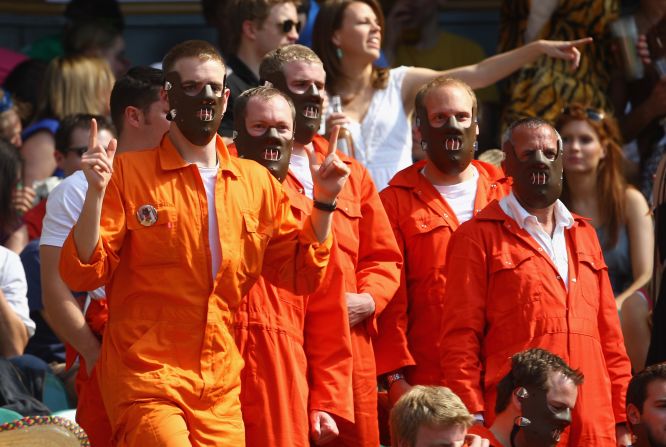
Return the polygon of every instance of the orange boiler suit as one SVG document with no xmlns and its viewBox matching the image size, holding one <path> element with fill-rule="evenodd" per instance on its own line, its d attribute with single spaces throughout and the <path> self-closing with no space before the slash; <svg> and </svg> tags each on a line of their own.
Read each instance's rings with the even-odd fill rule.
<svg viewBox="0 0 666 447">
<path fill-rule="evenodd" d="M 404 259 L 400 288 L 378 320 L 379 330 L 377 336 L 373 339 L 378 376 L 403 368 L 408 382 L 413 385 L 442 385 L 442 381 L 436 335 L 441 327 L 441 319 L 446 317 L 442 310 L 447 278 L 445 271 L 447 250 L 450 239 L 460 225 L 453 210 L 445 199 L 421 173 L 427 162 L 423 160 L 397 173 L 380 195 Z M 471 162 L 479 173 L 473 212 L 475 216 L 491 201 L 502 197 L 508 193 L 505 176 L 501 168 L 475 160 Z"/>
<path fill-rule="evenodd" d="M 510 371 L 510 358 L 514 353 L 537 347 L 550 351 L 584 374 L 584 383 L 578 387 L 578 396 L 569 430 L 563 433 L 559 445 L 601 447 L 615 446 L 615 425 L 626 421 L 625 395 L 631 372 L 630 363 L 625 349 L 616 307 L 601 249 L 594 229 L 587 219 L 574 215 L 574 225 L 565 231 L 569 265 L 569 279 L 568 290 L 551 259 L 534 238 L 503 212 L 498 202 L 493 202 L 474 219 L 460 226 L 450 242 L 447 274 L 451 280 L 445 294 L 443 323 L 441 332 L 442 368 L 445 382 L 463 401 L 472 413 L 484 412 L 486 425 L 492 425 L 497 383 Z"/>
<path fill-rule="evenodd" d="M 333 219 L 334 234 L 341 254 L 341 264 L 345 292 L 370 294 L 375 303 L 375 313 L 351 328 L 353 364 L 354 423 L 336 419 L 340 433 L 340 437 L 326 445 L 331 447 L 344 446 L 375 447 L 379 445 L 377 402 L 377 385 L 372 338 L 377 332 L 377 320 L 395 293 L 399 285 L 402 257 L 375 186 L 366 168 L 358 162 L 338 152 L 338 156 L 350 167 L 351 173 L 346 184 L 337 199 L 337 207 Z M 328 141 L 317 134 L 313 140 L 315 151 L 321 155 L 328 153 Z M 303 188 L 294 178 L 289 176 L 285 182 L 294 182 L 297 189 Z"/>
<path fill-rule="evenodd" d="M 221 262 L 216 277 L 212 278 L 212 261 L 208 235 L 208 209 L 205 189 L 196 165 L 185 163 L 166 134 L 158 148 L 118 155 L 114 162 L 114 172 L 105 193 L 100 226 L 100 238 L 88 264 L 80 262 L 71 232 L 63 247 L 60 268 L 63 279 L 73 290 L 92 290 L 101 285 L 106 285 L 109 314 L 97 370 L 103 401 L 110 419 L 115 445 L 144 446 L 157 445 L 180 446 L 244 446 L 244 431 L 239 400 L 240 374 L 243 364 L 231 334 L 234 311 L 261 273 L 275 284 L 301 294 L 310 293 L 317 289 L 325 273 L 332 237 L 320 245 L 309 220 L 303 225 L 293 217 L 287 195 L 266 169 L 251 161 L 231 158 L 221 139 L 217 137 L 219 167 L 215 187 L 215 208 L 220 232 Z M 155 220 L 145 227 L 137 217 L 146 215 L 146 205 L 152 207 Z"/>
<path fill-rule="evenodd" d="M 352 357 L 349 325 L 341 280 L 342 275 L 336 261 L 336 246 L 334 241 L 326 274 L 319 289 L 311 295 L 299 296 L 273 285 L 261 276 L 243 299 L 235 315 L 235 339 L 245 363 L 241 376 L 241 392 L 240 396 L 247 446 L 309 447 L 309 410 L 319 410 L 353 422 L 352 371 Z M 283 188 L 289 197 L 293 215 L 303 224 L 312 211 L 312 201 L 285 183 Z M 235 147 L 230 144 L 229 151 L 234 154 Z"/>
<path fill-rule="evenodd" d="M 78 356 L 80 362 L 75 381 L 75 387 L 77 398 L 76 421 L 86 432 L 93 447 L 111 446 L 112 431 L 106 411 L 104 407 L 96 372 L 97 364 L 94 365 L 92 372 L 88 376 L 85 359 L 68 344 L 66 344 L 66 362 L 67 368 L 71 367 Z M 92 332 L 101 340 L 103 336 L 108 316 L 108 304 L 106 299 L 92 299 L 85 313 L 85 318 Z"/>
</svg>

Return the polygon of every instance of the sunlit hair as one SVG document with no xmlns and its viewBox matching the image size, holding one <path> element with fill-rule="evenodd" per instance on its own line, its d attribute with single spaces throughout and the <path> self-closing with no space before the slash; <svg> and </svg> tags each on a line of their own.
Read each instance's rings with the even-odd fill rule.
<svg viewBox="0 0 666 447">
<path fill-rule="evenodd" d="M 259 70 L 260 80 L 264 81 L 274 79 L 275 76 L 281 73 L 284 74 L 284 66 L 289 63 L 294 62 L 304 62 L 322 65 L 320 58 L 309 48 L 305 46 L 297 44 L 293 44 L 272 50 L 263 57 Z"/>
<path fill-rule="evenodd" d="M 249 101 L 253 98 L 257 98 L 263 102 L 267 102 L 276 97 L 281 97 L 287 102 L 291 111 L 292 125 L 292 131 L 293 129 L 293 122 L 296 116 L 296 113 L 294 105 L 291 99 L 283 92 L 275 88 L 267 86 L 260 86 L 245 91 L 235 100 L 234 107 L 234 127 L 237 131 L 241 126 L 245 126 L 246 111 Z"/>
<path fill-rule="evenodd" d="M 540 389 L 547 391 L 547 387 L 548 375 L 553 372 L 560 372 L 566 377 L 572 380 L 575 385 L 580 385 L 583 381 L 583 374 L 578 370 L 573 369 L 560 357 L 546 350 L 538 348 L 533 348 L 518 353 L 512 356 L 511 361 L 511 369 L 498 384 L 497 389 L 497 397 L 495 405 L 495 412 L 498 414 L 504 411 L 509 404 L 513 391 L 518 387 L 536 386 Z"/>
<path fill-rule="evenodd" d="M 50 62 L 44 77 L 44 82 L 36 119 L 45 118 L 52 118 L 61 119 L 68 115 L 79 113 L 86 113 L 98 115 L 108 115 L 108 106 L 110 94 L 115 80 L 114 76 L 106 60 L 97 57 L 73 56 L 55 58 Z"/>
<path fill-rule="evenodd" d="M 458 425 L 464 428 L 469 428 L 474 422 L 474 418 L 469 412 L 460 398 L 448 388 L 437 386 L 426 386 L 416 385 L 401 397 L 391 410 L 390 419 L 391 439 L 394 444 L 406 447 L 411 447 L 415 445 L 419 427 L 424 426 L 435 428 L 443 428 Z"/>
<path fill-rule="evenodd" d="M 540 118 L 534 117 L 525 117 L 512 122 L 507 129 L 503 132 L 501 143 L 502 150 L 506 153 L 510 145 L 511 149 L 516 147 L 513 141 L 513 134 L 516 129 L 521 128 L 536 129 L 545 126 L 551 129 L 556 134 L 558 152 L 561 154 L 563 150 L 563 144 L 561 136 L 555 127 L 550 123 Z"/>
<path fill-rule="evenodd" d="M 461 80 L 445 76 L 440 76 L 425 84 L 420 88 L 416 96 L 415 103 L 415 109 L 418 110 L 425 107 L 425 100 L 428 94 L 429 93 L 440 88 L 451 86 L 460 88 L 468 93 L 472 100 L 472 106 L 473 110 L 477 110 L 477 98 L 472 88 L 468 84 Z"/>
<path fill-rule="evenodd" d="M 174 70 L 174 66 L 180 59 L 189 58 L 197 58 L 202 61 L 214 60 L 218 62 L 224 66 L 224 61 L 222 57 L 215 47 L 208 42 L 201 40 L 188 40 L 176 45 L 170 49 L 164 57 L 162 64 L 162 68 L 165 75 Z"/>
<path fill-rule="evenodd" d="M 599 163 L 596 174 L 598 211 L 601 218 L 601 222 L 608 230 L 607 248 L 615 246 L 618 240 L 620 229 L 624 224 L 625 218 L 625 198 L 627 183 L 623 173 L 623 157 L 620 132 L 616 121 L 609 114 L 601 112 L 591 113 L 593 110 L 581 104 L 573 103 L 566 108 L 556 121 L 556 128 L 560 131 L 569 123 L 576 121 L 585 121 L 595 132 L 603 149 L 605 149 L 606 155 Z M 571 195 L 565 172 L 561 201 L 566 205 L 571 207 Z"/>
<path fill-rule="evenodd" d="M 384 16 L 381 8 L 376 0 L 330 0 L 321 4 L 313 29 L 313 49 L 322 60 L 326 74 L 326 90 L 332 95 L 337 94 L 341 79 L 345 77 L 340 59 L 337 54 L 337 49 L 331 40 L 334 33 L 341 28 L 345 11 L 350 4 L 358 2 L 367 4 L 376 15 L 381 31 L 383 42 L 384 28 Z M 388 86 L 389 69 L 373 67 L 372 87 L 376 89 L 384 89 Z"/>
<path fill-rule="evenodd" d="M 650 366 L 633 376 L 628 386 L 626 397 L 626 404 L 627 406 L 631 404 L 637 407 L 637 408 L 642 415 L 644 404 L 647 398 L 647 388 L 649 384 L 657 380 L 666 381 L 666 363 L 661 363 Z"/>
</svg>

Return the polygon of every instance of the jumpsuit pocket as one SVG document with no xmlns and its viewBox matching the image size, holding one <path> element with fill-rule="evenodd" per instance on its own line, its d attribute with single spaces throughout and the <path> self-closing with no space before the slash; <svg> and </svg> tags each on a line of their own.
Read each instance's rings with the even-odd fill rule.
<svg viewBox="0 0 666 447">
<path fill-rule="evenodd" d="M 267 247 L 272 231 L 272 225 L 268 225 L 262 224 L 256 214 L 246 211 L 242 211 L 243 226 L 241 230 L 240 241 L 241 246 L 240 255 L 240 270 L 246 275 L 252 278 L 258 278 L 261 274 L 265 249 Z"/>
<path fill-rule="evenodd" d="M 145 226 L 138 221 L 137 212 L 140 207 L 135 207 L 126 218 L 131 254 L 128 261 L 135 267 L 157 267 L 165 265 L 178 263 L 182 250 L 177 250 L 177 215 L 175 207 L 161 206 L 155 206 L 156 220 L 152 225 Z"/>
<path fill-rule="evenodd" d="M 519 306 L 529 305 L 541 300 L 543 286 L 537 266 L 538 262 L 533 261 L 534 254 L 528 251 L 507 250 L 492 254 L 489 265 L 489 276 L 488 291 L 501 290 L 498 294 L 488 294 L 487 302 L 489 310 L 503 313 L 511 310 Z"/>
<path fill-rule="evenodd" d="M 410 275 L 418 277 L 427 277 L 432 270 L 434 274 L 445 272 L 447 248 L 452 232 L 450 227 L 443 217 L 431 215 L 423 216 L 410 216 L 399 224 L 405 241 L 405 264 L 409 266 Z"/>
<path fill-rule="evenodd" d="M 601 292 L 600 283 L 603 277 L 603 271 L 608 269 L 602 257 L 591 255 L 584 253 L 578 253 L 579 266 L 577 282 L 581 288 L 581 293 L 585 302 L 594 309 L 595 313 L 598 311 L 601 297 L 600 294 Z M 607 285 L 610 289 L 610 284 Z"/>
<path fill-rule="evenodd" d="M 338 199 L 336 213 L 340 213 L 338 217 L 344 219 L 343 225 L 338 225 L 343 222 L 334 223 L 334 228 L 338 227 L 340 230 L 334 232 L 337 244 L 343 250 L 356 259 L 359 251 L 359 226 L 362 215 L 360 203 L 346 199 Z"/>
</svg>

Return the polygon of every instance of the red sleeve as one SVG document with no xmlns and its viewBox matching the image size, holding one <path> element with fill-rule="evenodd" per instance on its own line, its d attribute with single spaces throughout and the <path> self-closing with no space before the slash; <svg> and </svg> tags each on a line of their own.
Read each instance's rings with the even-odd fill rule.
<svg viewBox="0 0 666 447">
<path fill-rule="evenodd" d="M 377 336 L 377 318 L 383 311 L 396 292 L 400 283 L 400 273 L 402 265 L 402 256 L 398 246 L 387 215 L 375 186 L 366 168 L 357 163 L 361 180 L 362 197 L 360 198 L 362 215 L 359 228 L 359 245 L 358 262 L 356 274 L 359 293 L 369 293 L 375 301 L 375 317 L 367 319 L 368 330 L 371 336 Z"/>
<path fill-rule="evenodd" d="M 620 324 L 619 317 L 606 266 L 602 261 L 603 268 L 599 270 L 599 278 L 600 300 L 598 316 L 598 327 L 602 349 L 611 384 L 612 405 L 616 423 L 626 422 L 626 403 L 625 399 L 627 387 L 631 377 L 631 365 L 626 350 Z M 603 260 L 602 251 L 590 227 L 590 236 L 594 237 L 597 247 L 599 260 Z"/>
<path fill-rule="evenodd" d="M 463 401 L 471 413 L 484 412 L 484 400 L 482 390 L 482 377 L 481 344 L 486 323 L 485 306 L 487 283 L 486 253 L 478 238 L 470 230 L 475 221 L 470 221 L 459 228 L 451 238 L 447 260 L 447 275 L 449 279 L 444 297 L 442 328 L 440 332 L 441 362 L 444 385 L 452 389 Z"/>
<path fill-rule="evenodd" d="M 333 414 L 354 423 L 354 417 L 352 376 L 353 364 L 350 332 L 343 286 L 343 282 L 338 280 L 343 275 L 337 263 L 337 246 L 334 244 L 331 250 L 331 256 L 322 287 L 309 297 L 306 310 L 304 330 L 304 348 L 308 364 L 309 402 L 309 410 L 318 410 Z"/>
<path fill-rule="evenodd" d="M 377 320 L 377 334 L 373 339 L 373 346 L 375 354 L 376 367 L 378 376 L 409 366 L 416 364 L 409 350 L 407 335 L 408 320 L 407 315 L 407 293 L 406 280 L 403 267 L 401 271 L 401 281 L 397 291 Z M 380 196 L 399 248 L 404 257 L 404 241 L 397 224 L 398 220 L 398 199 L 393 189 L 389 188 L 381 192 Z"/>
<path fill-rule="evenodd" d="M 41 237 L 42 229 L 43 225 L 42 225 L 46 212 L 46 205 L 47 199 L 44 199 L 35 206 L 26 212 L 23 217 L 23 221 L 27 228 L 28 232 L 29 240 L 37 239 Z"/>
</svg>

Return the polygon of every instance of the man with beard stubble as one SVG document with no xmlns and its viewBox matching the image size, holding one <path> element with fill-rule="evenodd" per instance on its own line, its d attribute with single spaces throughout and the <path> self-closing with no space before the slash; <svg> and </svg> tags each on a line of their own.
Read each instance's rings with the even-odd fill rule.
<svg viewBox="0 0 666 447">
<path fill-rule="evenodd" d="M 379 319 L 379 335 L 373 339 L 377 362 L 377 372 L 389 393 L 390 403 L 394 404 L 411 385 L 442 385 L 437 334 L 441 326 L 441 319 L 449 317 L 442 312 L 444 293 L 447 286 L 446 255 L 450 239 L 459 226 L 481 211 L 490 201 L 503 197 L 507 192 L 502 169 L 474 159 L 478 131 L 476 95 L 465 82 L 453 78 L 441 77 L 423 86 L 416 97 L 416 120 L 421 146 L 427 157 L 395 175 L 380 195 L 405 260 L 400 288 Z"/>
<path fill-rule="evenodd" d="M 633 377 L 627 391 L 627 418 L 634 438 L 632 447 L 666 447 L 666 362 L 650 366 Z"/>
<path fill-rule="evenodd" d="M 533 347 L 540 347 L 557 355 L 584 374 L 586 382 L 578 388 L 578 400 L 572 415 L 570 430 L 563 433 L 560 445 L 605 447 L 630 444 L 624 408 L 624 399 L 631 369 L 624 345 L 615 303 L 599 243 L 589 219 L 572 215 L 558 199 L 562 188 L 562 141 L 555 129 L 544 120 L 528 118 L 513 123 L 502 138 L 506 173 L 513 178 L 512 192 L 501 200 L 490 204 L 472 220 L 462 225 L 451 239 L 447 261 L 447 276 L 455 279 L 455 287 L 447 286 L 443 310 L 445 317 L 440 335 L 441 365 L 445 384 L 461 397 L 471 412 L 484 417 L 487 427 L 494 421 L 493 408 L 498 382 L 509 371 L 511 354 Z"/>
<path fill-rule="evenodd" d="M 81 214 L 62 249 L 60 268 L 63 279 L 73 290 L 91 290 L 105 284 L 110 311 L 97 368 L 101 392 L 112 428 L 114 445 L 237 446 L 245 444 L 239 398 L 242 361 L 231 334 L 234 310 L 261 273 L 277 285 L 301 294 L 313 292 L 319 286 L 329 257 L 331 214 L 316 207 L 301 226 L 292 214 L 286 194 L 266 169 L 256 163 L 231 157 L 221 138 L 216 135 L 229 92 L 225 85 L 225 67 L 220 54 L 205 41 L 187 41 L 173 47 L 164 58 L 165 83 L 161 95 L 168 97 L 170 128 L 158 148 L 119 155 L 114 161 L 115 140 L 105 149 L 92 136 L 81 163 L 89 186 Z M 321 166 L 313 167 L 314 197 L 324 208 L 333 204 L 348 175 L 348 169 L 333 155 Z"/>
</svg>

